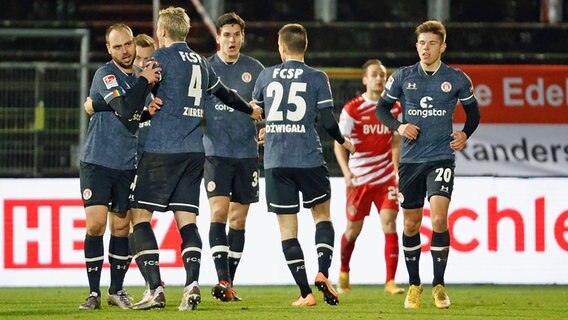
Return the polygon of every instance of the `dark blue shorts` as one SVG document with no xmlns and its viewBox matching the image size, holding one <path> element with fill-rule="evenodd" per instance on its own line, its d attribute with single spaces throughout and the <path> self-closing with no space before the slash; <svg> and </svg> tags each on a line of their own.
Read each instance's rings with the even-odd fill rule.
<svg viewBox="0 0 568 320">
<path fill-rule="evenodd" d="M 204 153 L 188 153 L 162 154 L 145 152 L 140 162 L 135 181 L 135 186 L 133 194 L 133 207 L 138 208 L 142 208 L 151 211 L 186 211 L 198 214 L 199 210 L 200 186 L 203 175 L 204 157 Z"/>
<path fill-rule="evenodd" d="M 258 158 L 234 158 L 211 156 L 205 158 L 204 173 L 204 183 L 208 198 L 216 196 L 225 196 L 230 197 L 231 201 L 243 204 L 247 204 L 254 203 L 259 201 L 259 169 Z"/>
<path fill-rule="evenodd" d="M 312 168 L 274 168 L 265 170 L 266 192 L 266 198 L 269 211 L 279 214 L 288 214 L 300 212 L 299 201 L 299 192 L 302 193 L 303 208 L 309 208 L 329 200 L 331 196 L 331 188 L 329 178 L 329 174 L 326 166 Z"/>
<path fill-rule="evenodd" d="M 130 187 L 134 179 L 136 170 L 121 170 L 109 168 L 103 166 L 87 163 L 80 161 L 80 185 L 84 207 L 96 205 L 103 205 L 108 206 L 111 212 L 120 213 L 126 213 L 130 207 L 129 197 L 130 193 Z"/>
<path fill-rule="evenodd" d="M 432 195 L 440 195 L 451 199 L 451 195 L 453 191 L 455 160 L 449 160 L 444 160 L 421 163 L 400 163 L 399 168 L 399 202 L 402 208 L 409 209 L 415 209 L 423 207 L 426 195 L 429 200 Z"/>
</svg>

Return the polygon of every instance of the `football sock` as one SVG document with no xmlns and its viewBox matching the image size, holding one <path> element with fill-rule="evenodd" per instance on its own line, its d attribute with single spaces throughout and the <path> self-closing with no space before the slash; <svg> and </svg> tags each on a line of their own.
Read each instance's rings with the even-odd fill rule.
<svg viewBox="0 0 568 320">
<path fill-rule="evenodd" d="M 109 262 L 110 266 L 110 281 L 109 294 L 115 294 L 119 291 L 123 289 L 123 284 L 126 273 L 128 266 L 128 237 L 118 237 L 111 235 L 110 239 L 108 257 Z"/>
<path fill-rule="evenodd" d="M 399 255 L 399 251 L 398 236 L 396 232 L 392 233 L 385 233 L 385 251 L 384 251 L 386 267 L 386 282 L 391 281 L 389 280 L 394 280 L 397 269 Z"/>
<path fill-rule="evenodd" d="M 91 236 L 86 233 L 84 244 L 84 252 L 88 279 L 90 292 L 96 292 L 100 297 L 100 281 L 102 269 L 104 258 L 104 251 L 103 236 Z"/>
<path fill-rule="evenodd" d="M 412 236 L 406 236 L 403 232 L 403 238 L 402 240 L 407 270 L 409 275 L 409 285 L 420 285 L 421 283 L 419 272 L 419 263 L 421 251 L 421 245 L 420 232 Z"/>
<path fill-rule="evenodd" d="M 199 281 L 200 266 L 201 262 L 202 241 L 196 223 L 192 223 L 187 225 L 186 225 L 180 229 L 180 233 L 182 240 L 181 249 L 181 253 L 186 274 L 186 278 L 185 287 L 195 281 Z"/>
<path fill-rule="evenodd" d="M 236 270 L 240 262 L 244 248 L 245 240 L 245 230 L 240 230 L 229 228 L 228 236 L 229 250 L 229 271 L 231 279 L 232 284 L 235 277 Z"/>
<path fill-rule="evenodd" d="M 318 264 L 319 272 L 323 273 L 326 278 L 329 277 L 329 268 L 331 264 L 332 260 L 334 247 L 333 248 L 335 238 L 334 229 L 331 221 L 323 221 L 316 224 L 315 239 L 316 249 L 318 256 Z"/>
<path fill-rule="evenodd" d="M 143 222 L 135 225 L 134 228 L 134 234 L 135 246 L 138 251 L 139 256 L 137 260 L 145 271 L 147 281 L 150 289 L 153 290 L 157 288 L 161 283 L 161 279 L 159 265 L 159 251 L 157 242 L 153 231 L 149 222 Z"/>
<path fill-rule="evenodd" d="M 227 225 L 223 223 L 211 223 L 209 231 L 209 240 L 210 248 L 218 278 L 218 282 L 225 281 L 230 282 L 228 257 L 229 253 L 229 247 L 227 241 L 227 236 L 225 230 Z"/>
<path fill-rule="evenodd" d="M 312 292 L 308 282 L 305 268 L 305 264 L 303 252 L 299 242 L 297 238 L 293 238 L 282 241 L 282 248 L 288 267 L 292 274 L 294 279 L 300 290 L 302 297 L 305 297 Z"/>
<path fill-rule="evenodd" d="M 340 259 L 341 261 L 340 271 L 345 272 L 349 272 L 350 270 L 350 262 L 352 254 L 354 250 L 355 245 L 356 241 L 350 242 L 349 243 L 344 233 L 342 236 L 341 241 Z"/>
<path fill-rule="evenodd" d="M 146 284 L 147 282 L 147 278 L 145 270 L 145 268 L 143 267 L 143 263 L 139 257 L 138 253 L 135 246 L 134 233 L 130 233 L 128 237 L 130 254 L 131 258 L 134 258 L 138 268 Z"/>
<path fill-rule="evenodd" d="M 444 285 L 444 276 L 449 252 L 450 244 L 450 240 L 449 231 L 445 230 L 447 231 L 441 233 L 433 232 L 432 237 L 431 249 L 431 253 L 433 260 L 433 273 L 434 271 L 433 287 L 439 284 Z"/>
</svg>

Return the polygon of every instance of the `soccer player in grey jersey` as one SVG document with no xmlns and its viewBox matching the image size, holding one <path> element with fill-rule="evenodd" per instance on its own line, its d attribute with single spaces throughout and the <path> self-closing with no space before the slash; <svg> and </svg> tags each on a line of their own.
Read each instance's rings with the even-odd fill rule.
<svg viewBox="0 0 568 320">
<path fill-rule="evenodd" d="M 203 139 L 205 150 L 204 182 L 211 210 L 211 221 L 209 233 L 209 242 L 219 282 L 212 289 L 212 295 L 220 301 L 240 301 L 233 287 L 235 273 L 243 252 L 245 237 L 245 225 L 250 203 L 258 202 L 259 194 L 259 174 L 257 132 L 255 123 L 247 115 L 227 106 L 216 97 L 210 96 L 205 101 L 204 111 L 206 120 L 205 131 Z M 220 49 L 216 54 L 208 58 L 211 65 L 224 84 L 237 92 L 247 101 L 251 100 L 255 82 L 259 74 L 264 68 L 260 61 L 239 52 L 244 41 L 245 22 L 240 16 L 233 12 L 221 15 L 216 21 L 217 36 L 216 40 Z M 229 220 L 229 229 L 227 234 L 226 227 Z"/>
<path fill-rule="evenodd" d="M 213 94 L 226 104 L 239 111 L 247 113 L 254 119 L 260 119 L 262 108 L 250 106 L 237 94 L 226 87 L 219 79 L 207 60 L 189 48 L 185 41 L 190 28 L 189 17 L 183 8 L 170 7 L 160 11 L 157 26 L 157 35 L 160 48 L 151 57 L 161 68 L 161 79 L 155 87 L 155 96 L 163 102 L 161 109 L 153 117 L 143 155 L 139 166 L 135 183 L 133 217 L 135 247 L 145 268 L 151 294 L 148 298 L 134 305 L 134 309 L 164 308 L 165 304 L 165 297 L 161 283 L 158 245 L 150 223 L 153 211 L 173 211 L 182 240 L 181 253 L 186 273 L 186 279 L 183 296 L 179 310 L 192 310 L 199 304 L 201 297 L 198 284 L 202 244 L 196 223 L 199 206 L 200 185 L 203 173 L 204 154 L 203 139 L 200 124 L 203 117 L 203 105 L 206 95 Z"/>
<path fill-rule="evenodd" d="M 100 308 L 100 280 L 104 257 L 103 237 L 107 223 L 107 216 L 110 210 L 110 227 L 109 262 L 111 266 L 111 282 L 108 294 L 109 304 L 126 309 L 131 306 L 128 296 L 122 287 L 129 261 L 128 246 L 128 231 L 129 219 L 126 213 L 129 207 L 129 192 L 136 168 L 136 149 L 137 143 L 136 134 L 146 95 L 150 92 L 151 84 L 158 80 L 156 73 L 159 69 L 142 71 L 138 78 L 134 73 L 133 67 L 135 48 L 131 29 L 123 24 L 115 24 L 108 28 L 106 34 L 106 45 L 112 60 L 98 69 L 95 73 L 90 90 L 90 96 L 93 100 L 93 104 L 105 105 L 115 112 L 96 112 L 91 118 L 86 136 L 86 140 L 80 156 L 80 184 L 86 215 L 86 232 L 84 248 L 90 291 L 90 295 L 79 308 L 84 310 Z"/>
<path fill-rule="evenodd" d="M 389 79 L 376 109 L 377 117 L 392 130 L 396 130 L 403 138 L 399 172 L 399 196 L 404 218 L 403 247 L 410 285 L 404 304 L 405 308 L 419 308 L 423 289 L 419 274 L 419 262 L 421 249 L 420 228 L 422 220 L 424 200 L 426 195 L 430 203 L 432 226 L 431 250 L 434 274 L 432 295 L 437 308 L 448 308 L 451 304 L 445 288 L 444 277 L 450 245 L 450 237 L 448 229 L 448 209 L 453 188 L 455 161 L 454 152 L 464 149 L 467 140 L 478 126 L 480 116 L 471 81 L 463 72 L 442 63 L 441 56 L 446 49 L 446 30 L 441 22 L 431 20 L 423 23 L 416 28 L 417 41 L 416 46 L 420 61 L 414 65 L 397 70 Z M 462 130 L 454 131 L 452 123 L 455 108 L 458 100 L 466 111 L 466 121 Z M 403 119 L 402 123 L 393 118 L 389 110 L 398 99 L 401 103 Z"/>
<path fill-rule="evenodd" d="M 315 124 L 318 117 L 326 130 L 334 139 L 352 153 L 356 151 L 349 139 L 342 136 L 332 112 L 333 101 L 328 78 L 324 72 L 308 66 L 304 63 L 304 55 L 307 48 L 307 33 L 304 27 L 298 24 L 288 24 L 279 29 L 278 48 L 283 63 L 266 69 L 262 71 L 255 85 L 253 96 L 259 105 L 264 107 L 266 115 L 265 169 L 266 183 L 266 196 L 269 211 L 277 214 L 282 242 L 282 249 L 288 266 L 300 290 L 300 295 L 291 305 L 296 306 L 314 306 L 316 302 L 307 279 L 303 252 L 297 237 L 298 228 L 297 215 L 300 209 L 298 191 L 302 191 L 303 207 L 311 209 L 316 228 L 315 236 L 319 268 L 315 280 L 316 287 L 323 292 L 324 300 L 329 304 L 334 305 L 339 303 L 338 296 L 328 279 L 328 271 L 332 259 L 334 240 L 334 231 L 330 216 L 330 203 L 331 191 L 329 178 Z"/>
</svg>

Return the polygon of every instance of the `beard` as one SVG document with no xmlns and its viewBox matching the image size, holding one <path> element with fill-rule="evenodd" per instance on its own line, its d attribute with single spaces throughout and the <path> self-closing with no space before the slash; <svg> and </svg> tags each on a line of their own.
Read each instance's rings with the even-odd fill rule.
<svg viewBox="0 0 568 320">
<path fill-rule="evenodd" d="M 113 57 L 113 60 L 115 64 L 122 68 L 127 69 L 131 69 L 134 63 L 134 58 L 133 60 L 132 57 L 128 63 L 126 63 L 121 59 L 120 59 Z"/>
</svg>

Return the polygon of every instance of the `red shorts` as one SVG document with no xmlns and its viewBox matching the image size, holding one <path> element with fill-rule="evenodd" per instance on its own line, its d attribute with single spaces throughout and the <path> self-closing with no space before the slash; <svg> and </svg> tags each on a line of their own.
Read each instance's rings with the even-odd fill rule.
<svg viewBox="0 0 568 320">
<path fill-rule="evenodd" d="M 349 221 L 358 221 L 362 220 L 369 215 L 372 202 L 380 213 L 380 209 L 389 209 L 398 210 L 398 184 L 394 176 L 392 179 L 382 184 L 376 185 L 369 185 L 369 184 L 358 186 L 354 188 L 347 188 L 346 195 L 347 195 L 346 204 L 346 216 Z"/>
</svg>

